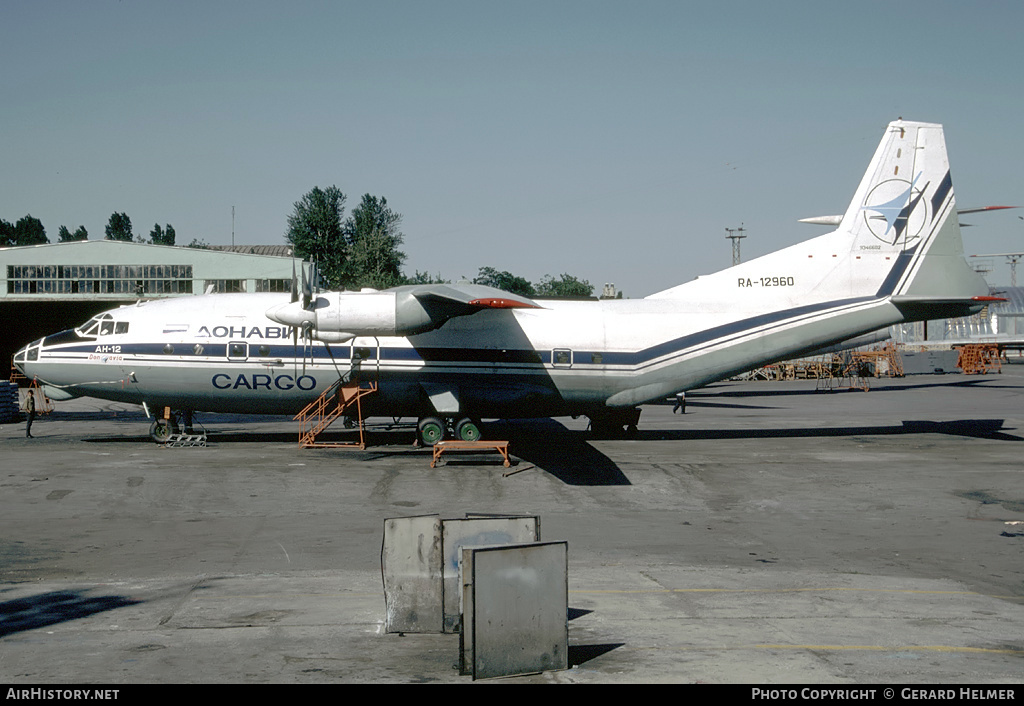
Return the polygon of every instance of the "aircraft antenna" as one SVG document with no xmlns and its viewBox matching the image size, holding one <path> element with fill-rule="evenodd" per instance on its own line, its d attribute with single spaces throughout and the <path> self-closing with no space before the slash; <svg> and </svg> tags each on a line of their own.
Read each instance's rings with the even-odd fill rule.
<svg viewBox="0 0 1024 706">
<path fill-rule="evenodd" d="M 235 207 L 233 204 L 232 209 L 232 225 L 231 242 L 233 248 L 235 244 Z"/>
<path fill-rule="evenodd" d="M 1021 258 L 1024 257 L 1024 253 L 1020 252 L 1015 253 L 983 254 L 970 255 L 972 257 L 987 258 L 1002 257 L 1006 258 L 1006 262 L 1010 267 L 1011 282 L 1010 287 L 1017 287 L 1016 278 L 1016 267 Z M 990 271 L 990 269 L 985 271 Z"/>
<path fill-rule="evenodd" d="M 745 232 L 742 222 L 740 228 L 724 228 L 727 232 L 726 238 L 732 240 L 732 266 L 735 266 L 741 263 L 740 250 L 740 240 L 747 236 L 742 234 Z"/>
</svg>

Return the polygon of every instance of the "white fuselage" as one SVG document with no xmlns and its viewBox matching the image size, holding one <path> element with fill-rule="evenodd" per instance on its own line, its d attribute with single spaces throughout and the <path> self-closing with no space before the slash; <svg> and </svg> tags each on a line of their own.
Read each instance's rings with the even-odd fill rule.
<svg viewBox="0 0 1024 706">
<path fill-rule="evenodd" d="M 364 293 L 207 295 L 146 302 L 105 312 L 80 328 L 36 341 L 17 353 L 14 363 L 25 373 L 68 393 L 191 410 L 294 414 L 339 379 L 354 377 L 379 383 L 363 408 L 369 414 L 495 418 L 581 414 L 606 416 L 775 361 L 806 353 L 905 321 L 965 315 L 982 308 L 988 286 L 964 261 L 942 126 L 896 121 L 889 126 L 837 230 L 639 300 L 533 301 L 473 285 L 414 285 Z"/>
</svg>

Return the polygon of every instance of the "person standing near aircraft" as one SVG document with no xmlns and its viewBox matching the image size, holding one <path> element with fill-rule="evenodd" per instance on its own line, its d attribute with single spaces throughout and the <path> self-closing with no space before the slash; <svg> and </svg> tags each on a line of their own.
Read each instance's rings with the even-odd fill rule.
<svg viewBox="0 0 1024 706">
<path fill-rule="evenodd" d="M 36 405 L 34 392 L 33 388 L 29 387 L 25 407 L 27 416 L 26 425 L 26 438 L 34 438 L 31 432 L 31 427 L 36 415 Z"/>
<path fill-rule="evenodd" d="M 686 414 L 686 402 L 685 391 L 683 392 L 677 393 L 675 405 L 673 409 L 673 413 L 681 412 L 682 414 Z"/>
</svg>

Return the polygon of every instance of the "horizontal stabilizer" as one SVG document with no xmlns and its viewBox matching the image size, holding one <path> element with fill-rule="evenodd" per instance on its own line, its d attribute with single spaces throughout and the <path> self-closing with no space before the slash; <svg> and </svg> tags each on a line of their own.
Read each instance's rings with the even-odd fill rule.
<svg viewBox="0 0 1024 706">
<path fill-rule="evenodd" d="M 1008 301 L 1006 298 L 993 296 L 980 296 L 955 298 L 936 296 L 910 296 L 895 296 L 891 297 L 891 301 L 897 305 L 910 303 L 919 304 L 941 304 L 983 306 L 991 303 Z"/>
<path fill-rule="evenodd" d="M 1000 210 L 1013 209 L 1018 207 L 1014 206 L 987 206 L 985 207 L 962 209 L 957 211 L 958 215 L 970 214 Z"/>
<path fill-rule="evenodd" d="M 798 221 L 801 223 L 838 227 L 843 219 L 843 215 L 831 215 L 805 218 Z M 970 214 L 1017 208 L 1016 206 L 987 206 L 985 207 L 962 209 L 957 210 L 958 215 Z"/>
<path fill-rule="evenodd" d="M 903 295 L 892 297 L 891 301 L 908 320 L 922 320 L 946 318 L 953 318 L 973 315 L 983 310 L 986 305 L 1007 301 L 1005 298 L 992 296 L 954 297 Z"/>
<path fill-rule="evenodd" d="M 841 224 L 843 217 L 842 215 L 831 215 L 827 216 L 823 216 L 800 219 L 799 222 L 816 225 L 835 226 L 837 227 Z"/>
</svg>

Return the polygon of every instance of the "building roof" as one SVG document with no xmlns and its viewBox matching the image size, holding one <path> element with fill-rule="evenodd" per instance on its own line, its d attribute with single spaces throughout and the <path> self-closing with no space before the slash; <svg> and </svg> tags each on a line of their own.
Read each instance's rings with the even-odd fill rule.
<svg viewBox="0 0 1024 706">
<path fill-rule="evenodd" d="M 290 282 L 301 267 L 308 271 L 309 265 L 291 256 L 292 246 L 238 246 L 217 248 L 155 245 L 128 241 L 117 241 L 103 239 L 0 248 L 0 302 L 37 300 L 88 299 L 118 300 L 140 296 L 170 296 L 200 292 L 212 285 L 219 291 L 281 291 L 282 282 Z"/>
<path fill-rule="evenodd" d="M 271 259 L 279 263 L 283 259 L 293 259 L 293 245 L 249 245 L 197 247 L 156 245 L 131 241 L 97 239 L 0 248 L 0 264 L 46 264 L 83 263 L 86 258 L 113 264 L 126 260 L 160 263 L 188 263 L 248 259 L 263 259 L 269 265 Z"/>
<path fill-rule="evenodd" d="M 292 245 L 219 245 L 213 246 L 211 244 L 210 249 L 237 253 L 262 255 L 282 257 L 293 257 L 294 249 Z"/>
</svg>

